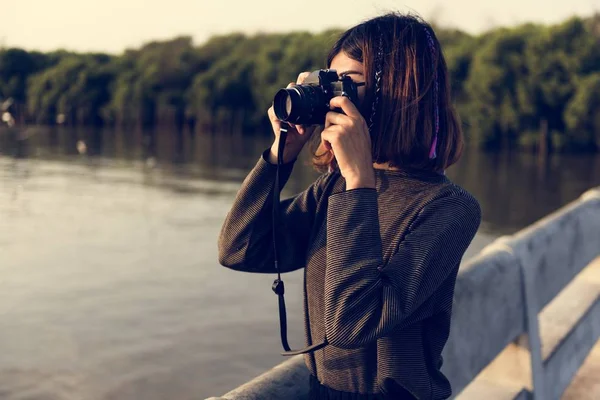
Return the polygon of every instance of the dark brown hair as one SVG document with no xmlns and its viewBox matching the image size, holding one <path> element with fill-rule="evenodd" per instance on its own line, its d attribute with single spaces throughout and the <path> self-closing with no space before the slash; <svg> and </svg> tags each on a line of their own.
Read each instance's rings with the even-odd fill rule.
<svg viewBox="0 0 600 400">
<path fill-rule="evenodd" d="M 440 172 L 460 159 L 463 147 L 463 137 L 459 118 L 451 102 L 449 75 L 440 44 L 431 26 L 417 16 L 389 13 L 362 23 L 344 32 L 331 49 L 327 58 L 328 68 L 334 57 L 341 52 L 363 64 L 366 84 L 366 95 L 359 108 L 366 122 L 370 123 L 375 92 L 375 75 L 378 68 L 382 70 L 379 98 L 376 105 L 371 134 L 373 161 L 404 169 L 421 169 Z M 319 139 L 312 143 L 314 167 L 323 173 L 333 158 L 332 152 L 325 150 L 319 135 L 313 135 Z M 439 129 L 436 148 L 438 157 L 430 159 L 429 154 L 435 135 L 435 106 L 439 107 Z M 379 51 L 381 62 L 376 61 Z M 438 89 L 434 90 L 436 77 Z"/>
</svg>

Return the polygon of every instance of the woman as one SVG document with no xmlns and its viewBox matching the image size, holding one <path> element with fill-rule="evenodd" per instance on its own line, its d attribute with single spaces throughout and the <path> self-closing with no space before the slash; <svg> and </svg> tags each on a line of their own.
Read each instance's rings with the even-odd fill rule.
<svg viewBox="0 0 600 400">
<path fill-rule="evenodd" d="M 328 67 L 367 85 L 360 88 L 358 106 L 345 97 L 335 97 L 330 101 L 331 108 L 341 108 L 345 113 L 328 112 L 324 128 L 317 139 L 321 143 L 313 162 L 319 168 L 330 167 L 306 191 L 280 203 L 282 221 L 279 269 L 284 272 L 305 268 L 305 318 L 307 346 L 326 340 L 326 346 L 304 356 L 311 375 L 310 390 L 312 399 L 447 399 L 451 394 L 450 383 L 440 370 L 442 363 L 441 352 L 448 338 L 455 280 L 461 259 L 480 225 L 480 208 L 475 198 L 445 177 L 444 170 L 459 159 L 463 145 L 460 123 L 451 103 L 447 67 L 437 39 L 431 27 L 420 19 L 408 15 L 388 14 L 367 21 L 344 32 L 328 56 Z M 276 169 L 279 123 L 271 107 L 269 112 L 276 138 L 272 148 L 266 150 L 244 182 L 224 223 L 219 240 L 220 264 L 236 270 L 251 272 L 274 273 L 271 223 L 272 212 L 271 193 Z M 297 126 L 288 132 L 280 180 L 284 184 L 289 177 L 296 158 L 315 130 L 311 127 Z M 307 75 L 301 74 L 298 83 Z"/>
</svg>

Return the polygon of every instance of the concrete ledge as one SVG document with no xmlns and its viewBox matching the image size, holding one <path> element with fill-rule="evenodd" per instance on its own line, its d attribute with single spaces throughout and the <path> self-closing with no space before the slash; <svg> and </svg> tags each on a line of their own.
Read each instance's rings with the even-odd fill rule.
<svg viewBox="0 0 600 400">
<path fill-rule="evenodd" d="M 510 343 L 525 329 L 524 322 L 523 301 L 520 288 L 521 280 L 519 268 L 513 255 L 501 248 L 491 247 L 484 252 L 471 260 L 461 270 L 457 279 L 453 307 L 453 320 L 449 339 L 443 351 L 444 363 L 442 369 L 452 384 L 454 393 L 459 393 Z"/>
<path fill-rule="evenodd" d="M 588 266 L 547 305 L 539 314 L 539 323 L 542 334 L 542 357 L 545 361 L 554 353 L 567 336 L 572 329 L 594 303 L 600 294 L 600 256 Z"/>
<path fill-rule="evenodd" d="M 219 400 L 260 400 L 277 399 L 304 400 L 308 399 L 308 388 L 309 372 L 304 363 L 304 356 L 300 355 L 291 358 L 254 379 L 222 396 Z"/>
<path fill-rule="evenodd" d="M 512 248 L 534 283 L 537 304 L 539 311 L 547 304 L 584 268 L 600 253 L 600 199 L 599 190 L 595 189 L 587 192 L 579 199 L 558 210 L 530 226 L 520 231 L 509 239 L 504 240 L 505 244 Z"/>
<path fill-rule="evenodd" d="M 581 199 L 583 201 L 595 200 L 599 200 L 600 202 L 600 187 L 598 187 L 589 190 L 582 194 Z"/>
<path fill-rule="evenodd" d="M 524 389 L 513 399 L 516 400 L 529 400 L 533 399 L 533 396 L 531 392 L 525 389 Z"/>
<path fill-rule="evenodd" d="M 544 368 L 545 382 L 549 382 L 547 395 L 553 398 L 560 398 L 583 363 L 586 357 L 600 336 L 600 257 L 591 263 L 548 304 L 542 311 L 539 316 L 542 345 L 542 356 Z"/>
<path fill-rule="evenodd" d="M 561 398 L 561 400 L 596 400 L 600 398 L 600 375 L 600 339 L 586 359 L 583 365 L 577 373 L 573 380 Z"/>
<path fill-rule="evenodd" d="M 479 381 L 476 386 L 470 387 L 464 392 L 459 394 L 457 397 L 454 397 L 455 400 L 487 400 L 491 399 L 496 400 L 513 400 L 519 398 L 520 393 L 519 390 L 506 385 L 498 381 Z"/>
<path fill-rule="evenodd" d="M 515 342 L 510 344 L 477 376 L 468 385 L 456 398 L 458 400 L 479 400 L 483 399 L 506 400 L 512 400 L 518 397 L 523 390 L 527 391 L 532 389 L 531 382 L 531 377 L 530 358 L 528 350 Z M 522 341 L 527 340 L 523 334 L 517 341 Z"/>
<path fill-rule="evenodd" d="M 558 347 L 544 363 L 546 377 L 545 382 L 552 383 L 549 387 L 551 398 L 560 398 L 569 385 L 573 378 L 600 336 L 600 295 L 577 324 L 569 333 Z"/>
<path fill-rule="evenodd" d="M 542 357 L 547 360 L 562 351 L 569 360 L 559 361 L 555 368 L 560 369 L 560 377 L 547 376 L 547 382 L 557 382 L 558 386 L 564 385 L 558 381 L 563 380 L 568 384 L 574 373 L 589 377 L 593 372 L 581 371 L 583 361 L 599 335 L 596 331 L 596 320 L 600 318 L 600 311 L 597 310 L 600 291 L 600 257 L 588 266 L 550 303 L 542 311 L 539 316 L 542 338 Z M 521 391 L 531 390 L 531 371 L 527 335 L 523 333 L 515 343 L 508 346 L 456 397 L 460 400 L 478 400 L 484 398 L 499 400 L 512 400 Z M 551 396 L 555 390 L 551 387 L 547 397 L 557 399 L 561 396 Z M 576 349 L 561 348 L 563 343 L 568 343 Z M 594 398 L 600 398 L 600 391 L 596 390 Z M 584 326 L 572 328 L 581 322 Z M 583 330 L 579 334 L 575 330 Z"/>
</svg>

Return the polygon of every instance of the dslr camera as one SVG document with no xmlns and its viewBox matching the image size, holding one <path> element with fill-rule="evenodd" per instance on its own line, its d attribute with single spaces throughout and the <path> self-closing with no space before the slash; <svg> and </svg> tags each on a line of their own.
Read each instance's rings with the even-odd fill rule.
<svg viewBox="0 0 600 400">
<path fill-rule="evenodd" d="M 326 113 L 330 111 L 329 101 L 335 96 L 346 96 L 356 105 L 358 98 L 357 87 L 365 84 L 354 83 L 349 76 L 338 77 L 337 71 L 332 69 L 320 69 L 310 73 L 301 85 L 296 85 L 292 87 L 279 90 L 274 96 L 273 105 L 275 114 L 279 120 L 298 125 L 324 125 Z M 342 112 L 337 109 L 335 111 Z"/>
</svg>

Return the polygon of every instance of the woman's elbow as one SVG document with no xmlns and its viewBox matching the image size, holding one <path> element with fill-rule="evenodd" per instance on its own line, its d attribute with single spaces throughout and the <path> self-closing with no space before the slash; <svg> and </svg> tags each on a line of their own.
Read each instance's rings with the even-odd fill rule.
<svg viewBox="0 0 600 400">
<path fill-rule="evenodd" d="M 233 259 L 226 253 L 219 251 L 218 261 L 221 266 L 228 268 L 232 268 L 236 265 Z"/>
<path fill-rule="evenodd" d="M 237 270 L 243 269 L 245 254 L 245 246 L 234 246 L 219 239 L 218 248 L 218 261 L 221 266 L 232 269 Z"/>
</svg>

